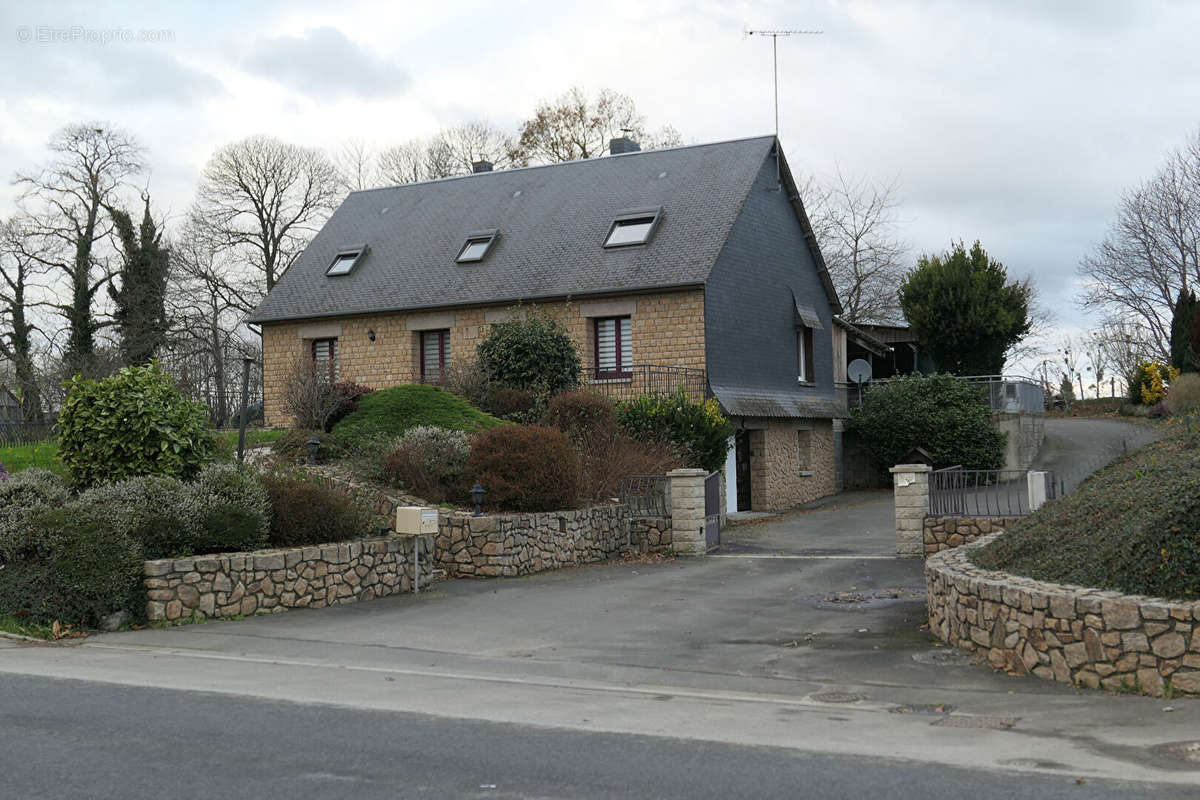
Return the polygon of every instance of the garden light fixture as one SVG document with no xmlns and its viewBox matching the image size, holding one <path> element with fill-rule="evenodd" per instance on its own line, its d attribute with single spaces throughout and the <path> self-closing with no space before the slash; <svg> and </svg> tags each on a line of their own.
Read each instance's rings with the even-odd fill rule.
<svg viewBox="0 0 1200 800">
<path fill-rule="evenodd" d="M 487 492 L 480 484 L 478 479 L 470 491 L 470 495 L 475 508 L 474 516 L 478 517 L 482 516 L 481 507 L 482 503 Z"/>
<path fill-rule="evenodd" d="M 307 458 L 307 463 L 312 465 L 317 463 L 317 457 L 321 442 L 315 435 L 310 438 L 306 444 L 308 453 Z"/>
</svg>

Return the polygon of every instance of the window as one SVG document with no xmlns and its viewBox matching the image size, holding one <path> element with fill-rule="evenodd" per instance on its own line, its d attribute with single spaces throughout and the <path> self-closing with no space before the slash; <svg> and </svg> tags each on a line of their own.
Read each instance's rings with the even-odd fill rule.
<svg viewBox="0 0 1200 800">
<path fill-rule="evenodd" d="M 450 360 L 450 330 L 434 330 L 420 332 L 420 368 L 421 382 L 434 384 L 439 383 Z"/>
<path fill-rule="evenodd" d="M 810 328 L 801 326 L 796 329 L 797 357 L 797 370 L 798 382 L 814 382 L 813 359 L 813 332 Z"/>
<path fill-rule="evenodd" d="M 338 340 L 334 338 L 312 340 L 312 356 L 316 373 L 322 378 L 326 378 L 332 383 L 337 381 L 338 370 L 337 365 L 337 348 Z"/>
<path fill-rule="evenodd" d="M 641 245 L 647 242 L 653 233 L 661 217 L 661 209 L 640 209 L 619 214 L 613 223 L 604 243 L 604 248 L 610 248 Z"/>
<path fill-rule="evenodd" d="M 811 430 L 797 430 L 797 437 L 798 470 L 800 476 L 811 476 Z"/>
<path fill-rule="evenodd" d="M 355 249 L 339 251 L 332 261 L 325 274 L 328 276 L 343 276 L 349 274 L 361 260 L 366 248 L 360 247 Z"/>
<path fill-rule="evenodd" d="M 595 320 L 594 338 L 595 354 L 595 378 L 600 379 L 625 378 L 631 377 L 633 360 L 631 328 L 631 317 L 600 318 Z"/>
<path fill-rule="evenodd" d="M 456 259 L 456 263 L 478 262 L 483 260 L 490 250 L 498 235 L 498 230 L 474 231 L 468 234 L 467 240 Z"/>
</svg>

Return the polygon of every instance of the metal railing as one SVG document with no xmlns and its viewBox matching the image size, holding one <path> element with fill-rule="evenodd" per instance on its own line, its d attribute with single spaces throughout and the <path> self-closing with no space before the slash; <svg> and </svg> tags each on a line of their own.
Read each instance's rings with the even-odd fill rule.
<svg viewBox="0 0 1200 800">
<path fill-rule="evenodd" d="M 632 518 L 665 518 L 670 516 L 669 501 L 669 481 L 665 475 L 634 475 L 623 478 L 618 501 L 628 509 Z"/>
<path fill-rule="evenodd" d="M 1045 409 L 1045 392 L 1042 384 L 1030 378 L 1019 376 L 986 375 L 982 376 L 964 376 L 962 379 L 985 387 L 992 410 L 1007 413 L 1043 413 Z"/>
<path fill-rule="evenodd" d="M 967 469 L 956 466 L 934 471 L 930 477 L 930 516 L 1003 517 L 1017 517 L 1031 514 L 1029 470 L 989 470 Z M 1054 499 L 1059 493 L 1052 472 L 1037 471 L 1044 483 L 1044 500 Z"/>
<path fill-rule="evenodd" d="M 672 394 L 681 388 L 694 403 L 703 400 L 711 395 L 705 369 L 648 364 L 639 364 L 630 368 L 628 376 L 598 378 L 593 371 L 584 377 L 584 384 L 587 389 L 618 399 L 626 399 L 640 395 L 653 393 Z"/>
<path fill-rule="evenodd" d="M 0 422 L 0 445 L 15 445 L 41 442 L 52 440 L 54 436 L 53 423 Z"/>
</svg>

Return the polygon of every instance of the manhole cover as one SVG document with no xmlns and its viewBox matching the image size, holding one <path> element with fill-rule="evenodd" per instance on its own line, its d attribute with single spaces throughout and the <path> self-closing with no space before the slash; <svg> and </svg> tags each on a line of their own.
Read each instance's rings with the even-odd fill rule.
<svg viewBox="0 0 1200 800">
<path fill-rule="evenodd" d="M 819 702 L 830 703 L 853 703 L 868 699 L 863 695 L 839 692 L 825 692 L 811 695 L 811 699 Z"/>
<path fill-rule="evenodd" d="M 978 716 L 948 716 L 931 723 L 932 726 L 955 728 L 988 729 L 1012 729 L 1017 722 L 1017 718 L 984 717 Z"/>
<path fill-rule="evenodd" d="M 1160 745 L 1154 748 L 1163 754 L 1187 761 L 1196 762 L 1200 762 L 1200 741 L 1171 743 Z"/>
<path fill-rule="evenodd" d="M 904 713 L 927 714 L 940 715 L 952 713 L 956 707 L 948 704 L 906 704 L 893 707 L 889 709 L 890 713 Z"/>
</svg>

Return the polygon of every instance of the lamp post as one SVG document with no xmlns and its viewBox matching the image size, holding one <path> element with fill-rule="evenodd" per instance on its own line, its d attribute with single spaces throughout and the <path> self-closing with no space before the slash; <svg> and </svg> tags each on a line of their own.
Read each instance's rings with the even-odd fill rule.
<svg viewBox="0 0 1200 800">
<path fill-rule="evenodd" d="M 313 465 L 317 463 L 317 457 L 321 442 L 314 434 L 307 443 L 307 463 Z"/>
<path fill-rule="evenodd" d="M 482 516 L 481 506 L 487 492 L 480 484 L 478 479 L 470 491 L 470 496 L 475 508 L 474 516 L 478 517 Z"/>
</svg>

